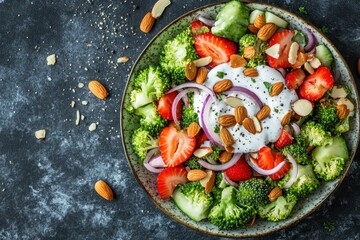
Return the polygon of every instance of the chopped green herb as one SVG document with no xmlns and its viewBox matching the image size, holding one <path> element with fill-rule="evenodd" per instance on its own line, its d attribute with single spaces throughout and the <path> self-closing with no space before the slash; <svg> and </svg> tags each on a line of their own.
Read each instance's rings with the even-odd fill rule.
<svg viewBox="0 0 360 240">
<path fill-rule="evenodd" d="M 277 114 L 279 111 L 279 109 L 275 108 L 274 109 L 274 110 Z"/>
<path fill-rule="evenodd" d="M 305 7 L 301 6 L 300 8 L 299 6 L 299 12 L 303 14 L 308 14 L 308 13 Z"/>
<path fill-rule="evenodd" d="M 217 72 L 216 76 L 219 78 L 224 78 L 225 74 L 224 72 Z"/>
<path fill-rule="evenodd" d="M 321 32 L 325 34 L 329 33 L 329 30 L 327 26 L 322 26 L 320 29 Z"/>
<path fill-rule="evenodd" d="M 214 129 L 214 133 L 219 133 L 220 131 L 220 126 L 218 125 L 216 125 Z"/>
<path fill-rule="evenodd" d="M 335 222 L 329 221 L 325 222 L 324 221 L 323 225 L 326 231 L 327 230 L 329 232 L 331 232 L 335 230 L 336 230 L 336 226 Z"/>
<path fill-rule="evenodd" d="M 272 84 L 268 82 L 263 82 L 263 83 L 267 89 L 269 93 L 271 92 Z"/>
<path fill-rule="evenodd" d="M 253 78 L 251 78 L 252 82 L 255 83 L 256 83 L 256 80 Z"/>
<path fill-rule="evenodd" d="M 217 97 L 220 102 L 222 99 L 222 95 L 220 94 L 218 94 Z"/>
</svg>

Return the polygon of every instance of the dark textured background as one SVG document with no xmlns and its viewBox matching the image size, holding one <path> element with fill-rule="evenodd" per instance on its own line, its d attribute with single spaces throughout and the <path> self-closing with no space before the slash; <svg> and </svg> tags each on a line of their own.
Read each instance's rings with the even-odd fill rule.
<svg viewBox="0 0 360 240">
<path fill-rule="evenodd" d="M 216 239 L 181 225 L 169 218 L 156 207 L 138 184 L 131 172 L 122 149 L 119 126 L 119 108 L 124 87 L 130 70 L 139 54 L 149 41 L 158 31 L 175 18 L 197 7 L 218 1 L 212 0 L 173 0 L 150 34 L 143 34 L 138 27 L 143 15 L 149 10 L 156 0 L 80 1 L 0 0 L 0 198 L 0 239 L 208 239 Z M 357 155 L 344 182 L 336 192 L 330 196 L 322 207 L 296 225 L 260 239 L 360 239 L 359 232 L 360 213 L 359 204 L 360 169 Z M 302 0 L 270 0 L 257 2 L 266 2 L 289 10 L 307 19 L 318 27 L 327 26 L 330 31 L 326 34 L 343 55 L 358 82 L 359 78 L 354 67 L 360 54 L 360 6 L 357 0 L 308 1 Z M 88 92 L 87 88 L 78 89 L 78 83 L 86 84 L 93 79 L 98 79 L 110 90 L 110 97 L 105 101 L 98 100 Z M 109 182 L 117 195 L 115 201 L 108 202 L 100 198 L 93 190 L 93 185 L 99 178 Z M 48 133 L 45 141 L 39 141 L 34 136 L 35 130 L 46 128 Z M 55 52 L 58 61 L 55 66 L 47 66 L 46 57 Z M 79 126 L 75 125 L 76 109 L 86 117 Z M 126 55 L 131 59 L 125 65 L 116 63 L 117 58 Z M 91 133 L 87 127 L 93 122 L 98 123 L 98 129 Z M 301 14 L 298 9 L 301 5 L 306 7 L 308 15 Z M 81 100 L 89 100 L 89 106 L 81 106 Z M 69 106 L 72 100 L 77 103 L 74 109 Z"/>
</svg>

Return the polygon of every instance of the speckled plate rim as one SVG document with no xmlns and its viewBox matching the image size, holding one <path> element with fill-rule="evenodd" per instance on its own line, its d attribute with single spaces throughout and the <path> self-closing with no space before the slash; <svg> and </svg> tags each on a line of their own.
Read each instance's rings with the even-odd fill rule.
<svg viewBox="0 0 360 240">
<path fill-rule="evenodd" d="M 235 238 L 257 237 L 273 233 L 291 226 L 297 223 L 311 214 L 321 206 L 328 198 L 331 195 L 336 191 L 341 184 L 347 174 L 358 148 L 360 134 L 360 130 L 358 129 L 356 141 L 352 153 L 342 174 L 339 178 L 333 190 L 313 207 L 312 209 L 289 222 L 288 223 L 273 227 L 267 231 L 261 232 L 254 234 L 246 234 L 236 235 L 217 232 L 212 232 L 197 228 L 195 224 L 191 224 L 176 217 L 160 205 L 151 195 L 144 186 L 142 182 L 137 175 L 135 170 L 131 163 L 125 143 L 123 127 L 123 112 L 126 93 L 129 86 L 131 77 L 134 73 L 136 67 L 144 54 L 158 37 L 171 26 L 185 17 L 207 8 L 226 3 L 226 1 L 216 3 L 208 4 L 190 11 L 180 16 L 168 24 L 155 35 L 140 54 L 134 64 L 129 75 L 123 94 L 120 109 L 120 127 L 122 144 L 126 158 L 135 177 L 140 186 L 141 186 L 153 202 L 161 211 L 179 223 L 197 231 L 207 234 L 215 236 Z M 333 49 L 340 58 L 336 60 L 342 62 L 353 86 L 355 86 L 354 91 L 356 103 L 356 108 L 355 110 L 357 115 L 359 114 L 359 103 L 358 105 L 359 96 L 356 83 L 348 65 L 339 51 L 331 41 L 315 26 L 303 18 L 287 10 L 270 4 L 263 3 L 259 3 L 243 0 L 244 3 L 251 3 L 269 8 L 273 8 L 282 11 L 290 16 L 298 19 L 317 31 Z M 360 119 L 357 117 L 357 124 L 360 125 Z"/>
</svg>

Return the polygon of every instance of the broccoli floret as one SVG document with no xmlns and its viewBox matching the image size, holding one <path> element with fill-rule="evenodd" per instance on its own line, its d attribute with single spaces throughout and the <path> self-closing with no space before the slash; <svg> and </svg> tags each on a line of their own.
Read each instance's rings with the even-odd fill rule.
<svg viewBox="0 0 360 240">
<path fill-rule="evenodd" d="M 246 47 L 253 46 L 255 50 L 255 54 L 252 58 L 248 59 L 247 60 L 247 67 L 255 67 L 259 65 L 263 65 L 267 63 L 267 59 L 266 56 L 265 51 L 268 47 L 268 43 L 259 39 L 255 36 L 257 35 L 249 33 L 251 34 L 246 34 L 242 37 L 241 38 L 239 42 L 239 51 L 242 56 L 244 56 L 244 48 Z"/>
<path fill-rule="evenodd" d="M 301 133 L 300 135 L 305 139 L 306 143 L 310 146 L 320 146 L 327 145 L 332 143 L 332 139 L 331 134 L 330 132 L 326 131 L 322 125 L 313 121 L 307 121 L 301 128 Z"/>
<path fill-rule="evenodd" d="M 145 130 L 149 131 L 152 136 L 158 136 L 158 135 L 162 129 L 166 126 L 168 121 L 160 116 L 157 110 L 155 103 L 151 103 L 147 105 L 142 107 L 135 110 L 134 113 L 142 117 L 140 120 L 140 124 Z"/>
<path fill-rule="evenodd" d="M 292 185 L 291 187 L 286 190 L 287 192 L 295 195 L 298 197 L 304 197 L 308 195 L 319 187 L 320 183 L 314 174 L 312 165 L 306 165 L 304 166 L 299 164 L 298 167 L 297 176 L 295 181 Z M 278 185 L 281 187 L 291 178 L 291 174 L 294 174 L 293 171 L 288 172 L 283 179 L 279 181 Z"/>
<path fill-rule="evenodd" d="M 149 132 L 150 131 L 145 130 L 142 128 L 138 128 L 133 133 L 131 142 L 133 147 L 134 152 L 141 162 L 144 160 L 147 154 L 148 150 L 159 147 L 158 146 L 158 139 L 153 138 Z"/>
<path fill-rule="evenodd" d="M 240 205 L 245 205 L 252 206 L 256 208 L 260 207 L 258 206 L 263 206 L 269 203 L 269 200 L 268 195 L 270 191 L 269 187 L 268 186 L 264 180 L 260 179 L 253 178 L 251 179 L 246 181 L 240 182 L 237 194 L 237 200 Z"/>
<path fill-rule="evenodd" d="M 341 134 L 349 131 L 350 130 L 349 117 L 348 115 L 347 117 L 341 120 L 336 124 L 334 134 L 337 135 L 341 135 Z"/>
<path fill-rule="evenodd" d="M 134 80 L 134 84 L 135 88 L 131 93 L 130 102 L 133 108 L 129 107 L 128 110 L 133 110 L 148 104 L 154 101 L 159 99 L 170 86 L 170 83 L 167 77 L 159 67 L 150 66 L 145 69 L 141 70 L 137 75 Z"/>
<path fill-rule="evenodd" d="M 220 202 L 221 200 L 221 195 L 224 188 L 228 186 L 223 178 L 222 173 L 220 172 L 216 172 L 216 175 L 214 187 L 212 188 L 211 192 L 213 196 L 214 200 L 216 204 Z"/>
<path fill-rule="evenodd" d="M 243 226 L 253 218 L 256 213 L 255 208 L 248 206 L 241 206 L 236 203 L 236 192 L 237 192 L 236 188 L 230 186 L 223 189 L 221 197 L 221 201 L 212 208 L 211 208 L 210 212 L 208 216 L 209 221 L 215 225 L 221 230 L 225 230 L 237 228 Z"/>
<path fill-rule="evenodd" d="M 308 144 L 307 146 L 305 139 L 301 136 L 299 135 L 295 137 L 295 140 L 296 142 L 292 144 L 285 147 L 282 151 L 284 155 L 289 154 L 294 157 L 294 158 L 298 163 L 303 164 L 310 164 L 311 162 L 311 157 L 309 151 L 307 150 Z"/>
<path fill-rule="evenodd" d="M 340 121 L 337 115 L 337 110 L 336 105 L 332 104 L 331 101 L 324 101 L 317 104 L 316 103 L 315 111 L 314 120 L 318 123 L 322 125 L 326 131 L 331 131 L 338 122 Z"/>
<path fill-rule="evenodd" d="M 260 217 L 261 218 L 266 219 L 269 221 L 277 222 L 285 219 L 289 216 L 292 211 L 293 208 L 297 202 L 297 198 L 295 195 L 291 194 L 286 194 L 286 196 L 281 196 L 279 197 L 274 201 L 264 206 L 259 208 L 258 213 Z"/>
<path fill-rule="evenodd" d="M 162 53 L 160 57 L 160 64 L 162 68 L 170 77 L 173 85 L 178 85 L 184 83 L 186 80 L 185 74 L 185 70 L 186 64 L 194 60 L 198 59 L 198 55 L 194 46 L 194 39 L 191 33 L 189 28 L 179 34 L 173 39 L 168 40 L 164 46 Z"/>
<path fill-rule="evenodd" d="M 204 188 L 200 185 L 199 181 L 193 181 L 195 182 L 190 182 L 183 185 L 179 185 L 179 187 L 174 191 L 173 195 L 173 199 L 176 205 L 188 216 L 195 221 L 199 221 L 206 218 L 208 216 L 210 209 L 213 205 L 213 199 L 211 194 L 206 194 Z"/>
<path fill-rule="evenodd" d="M 191 169 L 203 169 L 203 168 L 198 162 L 200 159 L 194 156 L 190 157 L 186 162 L 185 160 L 185 164 L 184 162 L 185 166 L 187 166 Z"/>
<path fill-rule="evenodd" d="M 312 152 L 312 156 L 313 160 L 312 162 L 314 169 L 315 176 L 320 179 L 322 179 L 326 181 L 330 181 L 334 179 L 340 175 L 344 168 L 346 163 L 349 158 L 349 155 L 345 140 L 341 136 L 337 136 L 332 139 L 332 144 L 329 145 L 316 147 Z"/>
<path fill-rule="evenodd" d="M 218 161 L 221 150 L 216 144 L 214 144 L 210 147 L 214 150 L 213 151 L 210 155 L 204 157 L 203 159 L 204 159 L 209 162 L 214 164 Z"/>
<path fill-rule="evenodd" d="M 193 104 L 194 98 L 194 93 L 192 92 L 188 94 L 188 99 L 189 105 L 187 106 L 183 105 L 182 110 L 183 108 L 182 114 L 182 118 L 180 122 L 181 125 L 183 129 L 188 127 L 190 124 L 194 122 L 199 123 L 198 114 L 195 112 Z"/>
<path fill-rule="evenodd" d="M 216 17 L 215 25 L 211 28 L 212 34 L 229 39 L 237 43 L 241 37 L 246 33 L 249 22 L 249 10 L 245 4 L 238 0 L 234 0 L 225 4 Z"/>
<path fill-rule="evenodd" d="M 239 50 L 240 54 L 243 54 L 244 52 L 244 48 L 250 46 L 254 46 L 257 41 L 257 36 L 254 34 L 250 33 L 242 36 L 239 41 Z"/>
</svg>

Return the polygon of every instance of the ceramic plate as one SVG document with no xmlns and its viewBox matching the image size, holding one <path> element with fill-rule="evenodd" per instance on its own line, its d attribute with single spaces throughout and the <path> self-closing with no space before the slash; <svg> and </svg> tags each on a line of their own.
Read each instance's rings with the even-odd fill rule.
<svg viewBox="0 0 360 240">
<path fill-rule="evenodd" d="M 133 88 L 134 75 L 140 70 L 151 64 L 157 64 L 162 47 L 166 41 L 185 29 L 191 22 L 199 16 L 214 19 L 216 15 L 224 4 L 222 3 L 208 5 L 192 11 L 182 16 L 175 20 L 167 26 L 154 37 L 138 58 L 133 68 L 127 83 L 122 102 L 121 109 L 121 128 L 124 151 L 134 175 L 139 183 L 157 206 L 165 213 L 178 222 L 199 231 L 209 234 L 228 237 L 250 237 L 262 235 L 277 231 L 286 227 L 300 220 L 311 213 L 322 204 L 325 200 L 340 184 L 347 172 L 357 149 L 359 132 L 358 99 L 357 89 L 353 78 L 349 69 L 342 56 L 330 41 L 315 27 L 298 16 L 283 9 L 266 4 L 252 3 L 247 4 L 249 8 L 270 11 L 281 17 L 290 23 L 289 29 L 300 29 L 309 28 L 315 35 L 319 43 L 325 43 L 330 49 L 336 60 L 335 65 L 341 76 L 341 81 L 351 87 L 352 96 L 356 101 L 356 114 L 352 119 L 352 130 L 345 135 L 350 154 L 350 158 L 342 175 L 335 180 L 327 183 L 322 183 L 320 188 L 307 198 L 298 202 L 289 218 L 283 221 L 275 223 L 259 220 L 253 226 L 229 231 L 222 231 L 207 221 L 195 222 L 191 220 L 176 207 L 171 200 L 163 201 L 159 196 L 157 192 L 156 181 L 157 175 L 148 172 L 138 161 L 132 150 L 131 143 L 132 132 L 139 127 L 138 121 L 134 121 L 134 116 L 129 114 L 124 107 L 129 104 L 130 93 Z"/>
</svg>

